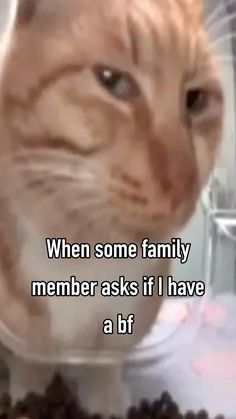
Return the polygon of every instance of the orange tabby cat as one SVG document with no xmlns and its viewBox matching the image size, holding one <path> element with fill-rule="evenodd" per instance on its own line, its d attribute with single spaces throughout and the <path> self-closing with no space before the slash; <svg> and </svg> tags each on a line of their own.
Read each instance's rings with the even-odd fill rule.
<svg viewBox="0 0 236 419">
<path fill-rule="evenodd" d="M 193 214 L 201 191 L 214 165 L 222 132 L 223 110 L 223 92 L 215 54 L 204 25 L 202 0 L 20 0 L 16 25 L 4 67 L 1 86 L 1 175 L 0 316 L 5 326 L 27 344 L 29 351 L 47 354 L 78 350 L 111 350 L 123 354 L 132 349 L 150 329 L 159 310 L 161 298 L 142 296 L 142 292 L 136 297 L 105 298 L 100 296 L 79 298 L 31 298 L 31 281 L 68 280 L 72 274 L 83 280 L 116 280 L 122 275 L 141 284 L 143 275 L 166 275 L 170 272 L 169 262 L 137 259 L 129 260 L 48 260 L 45 242 L 46 237 L 66 237 L 69 242 L 85 242 L 93 245 L 97 242 L 140 242 L 145 236 L 154 242 L 167 241 L 177 233 Z M 47 375 L 42 368 L 25 364 L 17 357 L 12 356 L 9 361 L 12 372 L 12 390 L 16 397 L 29 390 L 42 388 Z M 117 312 L 126 317 L 132 312 L 135 316 L 133 335 L 103 335 L 102 326 L 104 318 L 116 321 Z M 98 395 L 106 412 L 115 411 L 111 382 L 103 382 L 104 393 Z M 13 348 L 9 340 L 7 347 L 22 356 L 20 344 Z M 92 407 L 97 410 L 96 389 L 93 393 Z"/>
</svg>

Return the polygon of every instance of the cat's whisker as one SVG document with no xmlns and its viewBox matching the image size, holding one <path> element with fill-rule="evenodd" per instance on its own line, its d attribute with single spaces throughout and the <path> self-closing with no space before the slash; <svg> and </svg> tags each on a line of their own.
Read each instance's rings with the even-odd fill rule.
<svg viewBox="0 0 236 419">
<path fill-rule="evenodd" d="M 225 6 L 221 4 L 217 6 L 216 6 L 211 13 L 207 18 L 205 22 L 206 27 L 209 28 L 209 26 L 215 22 L 221 13 L 222 12 L 224 11 L 225 7 Z"/>
<path fill-rule="evenodd" d="M 23 161 L 15 163 L 15 166 L 22 169 L 34 171 L 39 169 L 51 171 L 55 167 L 57 171 L 60 170 L 66 171 L 69 175 L 75 171 L 79 174 L 83 171 L 88 173 L 88 178 L 90 173 L 93 174 L 101 173 L 102 170 L 100 166 L 98 170 L 98 168 L 94 162 L 89 162 L 85 160 L 75 157 L 69 161 L 63 158 L 59 159 L 52 160 L 51 156 L 48 160 L 42 155 L 42 161 L 36 157 L 34 160 L 32 156 L 28 156 L 27 161 Z M 11 164 L 14 165 L 14 162 Z"/>
<path fill-rule="evenodd" d="M 216 48 L 219 44 L 228 40 L 232 40 L 236 38 L 236 33 L 230 33 L 226 35 L 224 35 L 221 37 L 216 39 L 213 43 L 213 47 Z"/>
<path fill-rule="evenodd" d="M 15 174 L 19 176 L 28 177 L 29 175 L 34 176 L 39 175 L 47 177 L 61 178 L 72 179 L 76 181 L 81 182 L 91 183 L 95 182 L 97 178 L 102 176 L 102 170 L 95 170 L 95 166 L 91 169 L 87 167 L 87 164 L 79 167 L 78 163 L 74 169 L 66 164 L 64 166 L 61 164 L 50 164 L 50 162 L 41 164 L 36 164 L 31 162 L 31 164 L 14 167 L 11 171 L 11 176 L 15 169 Z"/>
<path fill-rule="evenodd" d="M 105 197 L 105 193 L 100 193 L 95 187 L 91 190 L 87 192 L 89 192 L 86 197 L 81 197 L 83 191 L 80 186 L 77 190 L 74 188 L 68 188 L 67 193 L 65 196 L 66 202 L 70 202 L 70 195 L 71 197 L 71 203 L 72 201 L 75 208 L 75 204 L 74 202 L 76 195 L 78 196 L 77 201 L 76 211 L 79 213 L 87 214 L 91 211 L 96 211 L 99 206 L 103 208 L 106 201 Z M 58 191 L 57 189 L 50 191 L 50 194 L 45 192 L 40 194 L 40 200 L 36 202 L 35 197 L 29 189 L 24 185 L 21 191 L 20 199 L 29 199 L 33 202 L 34 202 L 37 209 L 37 213 L 41 214 L 43 218 L 45 215 L 45 209 L 49 203 L 52 208 L 55 204 L 56 211 L 54 212 L 54 216 L 57 216 L 57 214 L 63 214 L 68 212 L 68 208 L 66 206 L 63 210 L 61 205 L 56 204 L 56 201 L 58 201 Z M 18 201 L 17 194 L 14 194 L 14 201 L 17 207 L 18 205 Z M 101 197 L 104 196 L 104 198 Z"/>
<path fill-rule="evenodd" d="M 97 211 L 101 210 L 105 210 L 106 207 L 107 209 L 107 201 L 105 200 L 100 200 L 96 199 L 98 200 L 94 200 L 94 202 L 90 203 L 89 202 L 81 204 L 79 201 L 77 206 L 73 205 L 73 209 L 71 209 L 69 208 L 66 212 L 71 215 L 72 213 L 74 214 L 78 213 L 78 217 L 82 211 L 83 215 L 86 209 L 87 210 L 86 212 L 88 215 L 88 211 L 91 211 L 91 214 L 89 214 L 89 216 L 97 213 Z"/>
<path fill-rule="evenodd" d="M 67 208 L 63 211 L 57 211 L 55 214 L 55 219 L 56 223 L 64 223 L 68 224 L 68 219 L 71 221 L 72 215 L 77 217 L 83 216 L 83 226 L 84 228 L 84 220 L 87 219 L 88 223 L 100 221 L 99 218 L 105 214 L 107 214 L 108 201 L 104 199 L 105 200 L 99 200 L 99 196 L 97 196 L 97 199 L 92 202 L 83 203 L 82 205 L 80 201 L 76 207 L 74 202 L 73 204 L 73 208 Z M 44 205 L 42 205 L 36 210 L 42 210 L 42 217 L 45 215 L 44 210 L 44 206 L 47 205 L 47 201 L 44 200 Z M 74 222 L 70 224 L 74 231 Z M 87 218 L 84 218 L 85 213 Z"/>
<path fill-rule="evenodd" d="M 15 196 L 21 195 L 26 192 L 31 193 L 35 190 L 35 194 L 39 192 L 39 190 L 46 191 L 50 191 L 53 195 L 53 191 L 63 188 L 67 190 L 68 188 L 73 189 L 76 193 L 76 189 L 80 191 L 84 194 L 88 192 L 91 194 L 95 186 L 87 184 L 78 182 L 74 179 L 73 180 L 69 179 L 62 182 L 61 181 L 57 182 L 56 181 L 52 182 L 48 178 L 42 177 L 36 177 L 26 180 L 24 179 L 18 182 L 13 184 L 9 183 L 10 190 L 14 192 Z"/>
<path fill-rule="evenodd" d="M 78 156 L 70 156 L 59 153 L 59 157 L 56 150 L 48 156 L 35 154 L 30 152 L 23 152 L 15 153 L 13 157 L 4 159 L 5 166 L 9 168 L 9 172 L 2 173 L 2 181 L 5 185 L 6 180 L 4 176 L 9 179 L 15 174 L 17 176 L 24 172 L 27 176 L 30 173 L 38 172 L 42 171 L 45 175 L 49 175 L 52 173 L 58 174 L 60 176 L 72 176 L 76 173 L 76 179 L 90 179 L 94 181 L 95 177 L 105 174 L 105 170 L 100 166 L 93 162 L 90 162 Z"/>
<path fill-rule="evenodd" d="M 62 155 L 60 158 L 56 154 L 55 156 L 51 155 L 47 155 L 47 156 L 42 154 L 41 156 L 37 155 L 33 155 L 29 154 L 30 155 L 23 155 L 18 157 L 13 160 L 12 161 L 12 165 L 23 166 L 27 165 L 27 166 L 35 164 L 39 165 L 41 162 L 41 164 L 50 166 L 52 164 L 63 164 L 73 166 L 78 166 L 79 162 L 79 159 L 71 156 L 71 158 L 69 159 Z"/>
<path fill-rule="evenodd" d="M 69 197 L 71 194 L 73 197 L 73 201 L 78 195 L 78 206 L 81 207 L 86 207 L 86 205 L 93 205 L 99 202 L 102 204 L 103 202 L 104 204 L 104 199 L 102 198 L 103 194 L 101 192 L 97 198 L 96 193 L 98 192 L 93 189 L 95 188 L 88 190 L 86 187 L 84 190 L 77 186 L 73 188 L 71 185 L 68 185 L 68 189 L 67 192 L 66 197 Z M 58 189 L 50 190 L 50 198 L 51 200 L 53 194 L 56 199 L 58 196 Z M 46 195 L 48 198 L 49 196 L 48 192 L 44 194 L 42 191 L 42 195 Z"/>
<path fill-rule="evenodd" d="M 58 153 L 55 151 L 53 152 L 49 153 L 26 153 L 20 154 L 16 156 L 15 155 L 11 162 L 18 164 L 25 164 L 29 162 L 39 161 L 48 162 L 48 163 L 53 162 L 60 162 L 62 161 L 67 163 L 68 164 L 78 163 L 79 159 L 80 160 L 77 156 L 73 156 L 68 154 Z"/>
<path fill-rule="evenodd" d="M 25 182 L 18 186 L 18 188 L 15 188 L 14 191 L 15 198 L 19 197 L 20 199 L 28 197 L 34 197 L 34 193 L 38 195 L 40 189 L 40 199 L 46 196 L 50 199 L 57 197 L 61 191 L 61 188 L 55 187 L 49 182 L 45 181 L 45 183 L 41 185 L 37 188 L 35 185 L 35 179 L 32 184 L 32 181 Z M 77 196 L 79 197 L 81 203 L 86 202 L 92 202 L 96 200 L 94 193 L 94 189 L 95 189 L 94 185 L 89 188 L 88 186 L 70 182 L 67 182 L 67 185 L 64 185 L 64 189 L 66 190 L 65 194 L 65 198 L 71 194 L 73 199 Z M 98 189 L 97 192 L 99 192 L 102 197 L 102 189 Z"/>
<path fill-rule="evenodd" d="M 96 208 L 94 209 L 96 209 L 98 205 L 99 205 L 103 206 L 106 203 L 104 199 L 97 199 L 100 197 L 97 197 L 93 196 L 93 198 L 90 202 L 90 200 L 85 200 L 84 202 L 81 200 L 79 200 L 77 205 L 77 207 L 75 202 L 74 207 L 75 208 L 67 210 L 70 212 L 77 212 L 75 211 L 81 212 L 82 209 L 83 211 L 86 209 L 88 210 Z"/>
<path fill-rule="evenodd" d="M 216 58 L 217 62 L 220 62 L 228 60 L 229 61 L 234 62 L 236 59 L 236 57 L 230 54 L 228 55 L 219 54 Z"/>
<path fill-rule="evenodd" d="M 100 209 L 98 208 L 104 209 L 106 205 L 105 206 L 106 202 L 103 200 L 94 199 L 94 201 L 92 202 L 86 202 L 84 203 L 78 202 L 78 204 L 76 208 L 75 205 L 74 205 L 73 209 L 68 209 L 67 207 L 65 211 L 63 211 L 63 214 L 65 217 L 69 215 L 72 216 L 72 214 L 75 215 L 77 214 L 79 217 L 82 213 L 83 217 L 85 214 L 91 216 L 92 213 L 98 213 L 96 212 Z M 92 212 L 91 213 L 91 214 L 88 213 Z"/>
<path fill-rule="evenodd" d="M 226 5 L 225 1 L 224 4 L 218 4 L 218 6 L 216 6 L 207 18 L 205 23 L 207 28 L 208 28 L 216 22 L 217 22 L 220 17 L 221 13 L 224 13 L 225 15 L 225 10 L 227 6 L 230 6 L 235 3 L 235 0 L 229 0 Z"/>
<path fill-rule="evenodd" d="M 44 154 L 34 153 L 19 153 L 12 158 L 9 162 L 9 166 L 21 168 L 31 168 L 35 166 L 49 167 L 54 166 L 64 167 L 77 168 L 81 161 L 75 156 L 70 156 L 63 154 L 58 154 L 55 152 L 53 153 Z"/>
<path fill-rule="evenodd" d="M 225 16 L 221 19 L 210 26 L 207 27 L 208 31 L 210 32 L 214 32 L 218 31 L 222 28 L 224 28 L 224 26 L 229 24 L 233 22 L 236 17 L 236 12 L 235 12 L 230 15 L 226 16 Z"/>
<path fill-rule="evenodd" d="M 62 156 L 64 158 L 71 160 L 77 158 L 71 153 L 66 153 L 65 151 L 54 149 L 56 150 L 50 149 L 46 149 L 42 150 L 42 149 L 33 150 L 29 149 L 31 150 L 24 150 L 15 154 L 12 158 L 13 159 L 28 159 L 40 157 L 44 158 L 48 156 L 52 157 L 55 156 L 58 158 Z"/>
<path fill-rule="evenodd" d="M 61 191 L 63 188 L 68 194 L 68 191 L 73 190 L 73 194 L 75 197 L 78 190 L 80 198 L 86 200 L 93 198 L 95 186 L 96 184 L 96 191 L 102 195 L 102 185 L 105 185 L 105 180 L 98 182 L 99 177 L 99 173 L 98 173 L 92 177 L 85 176 L 80 173 L 68 173 L 66 169 L 62 171 L 60 167 L 58 172 L 58 166 L 52 171 L 52 167 L 47 171 L 38 170 L 29 171 L 26 167 L 20 169 L 14 167 L 15 171 L 10 174 L 6 185 L 6 194 L 11 195 L 13 191 L 15 199 L 21 199 L 28 194 L 37 194 L 41 189 L 41 193 L 49 191 L 51 195 L 54 195 L 54 191 Z"/>
<path fill-rule="evenodd" d="M 232 66 L 232 63 L 236 63 L 236 58 L 229 58 L 231 57 L 227 58 L 228 57 L 220 59 L 219 58 L 218 62 L 221 66 L 223 63 L 223 65 L 227 64 L 229 65 L 231 64 Z"/>
<path fill-rule="evenodd" d="M 105 215 L 107 215 L 107 208 L 104 204 L 103 206 L 98 207 L 97 206 L 96 211 L 92 211 L 89 215 L 88 219 L 88 223 L 95 222 L 93 223 L 101 222 L 101 218 L 104 218 Z"/>
<path fill-rule="evenodd" d="M 27 170 L 24 172 L 22 171 L 20 172 L 21 176 L 27 177 L 31 176 L 32 181 L 35 180 L 40 180 L 39 178 L 43 179 L 44 178 L 46 182 L 50 180 L 58 183 L 68 181 L 66 182 L 71 182 L 75 183 L 79 185 L 83 184 L 86 185 L 93 185 L 96 179 L 99 175 L 97 172 L 97 174 L 93 173 L 88 173 L 70 172 L 62 169 L 61 167 L 59 171 L 57 166 L 54 171 L 52 167 L 51 169 L 53 170 L 49 170 L 45 169 L 45 170 L 40 169 L 36 170 L 30 170 L 32 171 Z"/>
<path fill-rule="evenodd" d="M 229 6 L 235 3 L 235 0 L 230 0 L 226 3 L 228 4 L 218 4 L 218 6 L 216 6 L 206 20 L 206 25 L 209 29 L 209 25 L 214 24 L 215 20 L 216 22 L 219 16 L 220 16 L 221 12 L 225 12 L 226 5 L 227 6 Z"/>
</svg>

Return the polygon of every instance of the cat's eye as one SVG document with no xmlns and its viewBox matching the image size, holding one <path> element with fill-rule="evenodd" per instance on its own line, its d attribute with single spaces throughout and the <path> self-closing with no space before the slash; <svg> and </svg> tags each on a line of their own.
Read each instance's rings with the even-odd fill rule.
<svg viewBox="0 0 236 419">
<path fill-rule="evenodd" d="M 123 72 L 110 67 L 102 66 L 103 65 L 98 65 L 94 67 L 94 72 L 97 79 L 102 86 L 111 94 L 118 99 L 124 101 L 131 101 L 135 99 L 139 96 L 140 92 L 139 88 L 136 82 L 132 76 L 128 73 Z"/>
<path fill-rule="evenodd" d="M 200 89 L 195 88 L 197 89 L 191 89 L 187 92 L 186 101 L 186 107 L 188 112 L 192 114 L 197 114 L 201 113 L 207 108 L 208 104 L 208 94 L 205 90 L 198 88 Z"/>
</svg>

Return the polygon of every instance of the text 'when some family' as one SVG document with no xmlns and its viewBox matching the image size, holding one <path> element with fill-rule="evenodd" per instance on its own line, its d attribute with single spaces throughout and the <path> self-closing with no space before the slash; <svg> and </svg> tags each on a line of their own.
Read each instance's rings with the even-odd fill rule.
<svg viewBox="0 0 236 419">
<path fill-rule="evenodd" d="M 108 259 L 134 259 L 140 256 L 144 259 L 179 259 L 183 264 L 187 262 L 191 247 L 191 243 L 183 243 L 180 238 L 173 238 L 170 243 L 150 243 L 146 237 L 141 243 L 139 248 L 135 243 L 125 244 L 127 243 L 108 243 L 104 244 L 100 243 L 95 244 L 91 251 L 91 245 L 87 243 L 76 243 L 70 244 L 63 238 L 47 238 L 46 242 L 48 257 L 58 259 L 72 258 L 77 259 L 88 259 L 92 257 L 99 259 L 103 258 Z"/>
</svg>

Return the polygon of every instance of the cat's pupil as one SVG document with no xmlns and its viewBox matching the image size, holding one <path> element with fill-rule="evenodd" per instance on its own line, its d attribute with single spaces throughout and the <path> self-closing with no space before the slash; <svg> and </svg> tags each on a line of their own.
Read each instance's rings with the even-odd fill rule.
<svg viewBox="0 0 236 419">
<path fill-rule="evenodd" d="M 94 70 L 96 77 L 101 85 L 109 91 L 109 93 L 116 97 L 117 99 L 125 101 L 130 101 L 136 98 L 140 93 L 139 87 L 134 79 L 131 74 L 127 73 L 111 68 L 104 66 L 99 65 L 95 66 Z"/>
<path fill-rule="evenodd" d="M 207 104 L 207 94 L 204 90 L 200 89 L 192 89 L 187 93 L 186 104 L 188 112 L 194 113 L 198 113 L 203 111 L 206 108 Z"/>
<path fill-rule="evenodd" d="M 101 75 L 101 80 L 108 88 L 112 88 L 118 84 L 121 79 L 122 75 L 122 73 L 112 71 L 107 69 L 106 71 L 105 69 Z"/>
</svg>

